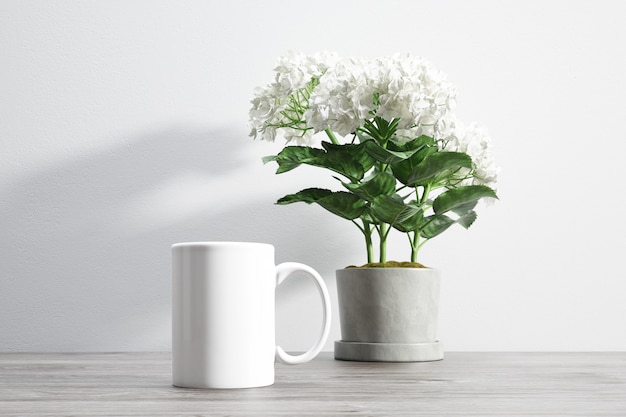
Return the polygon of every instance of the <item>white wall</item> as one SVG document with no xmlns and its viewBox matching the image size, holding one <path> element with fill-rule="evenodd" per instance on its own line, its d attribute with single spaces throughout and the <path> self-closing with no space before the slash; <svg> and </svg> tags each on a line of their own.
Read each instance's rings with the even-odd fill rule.
<svg viewBox="0 0 626 417">
<path fill-rule="evenodd" d="M 488 125 L 502 172 L 497 206 L 482 208 L 471 231 L 451 230 L 425 247 L 421 261 L 444 271 L 440 336 L 448 350 L 626 350 L 626 277 L 622 254 L 626 227 L 622 213 L 626 200 L 620 176 L 623 172 L 626 57 L 624 51 L 626 3 L 618 1 L 355 1 L 319 0 L 315 2 L 271 1 L 5 1 L 0 2 L 0 231 L 0 351 L 89 351 L 168 350 L 170 346 L 170 244 L 190 240 L 243 240 L 271 242 L 277 247 L 277 261 L 293 260 L 310 264 L 323 274 L 335 299 L 333 270 L 364 261 L 364 249 L 357 229 L 316 207 L 272 205 L 283 194 L 327 182 L 327 174 L 306 167 L 280 177 L 259 160 L 279 148 L 247 138 L 247 114 L 253 87 L 270 82 L 276 58 L 289 51 L 333 50 L 343 55 L 374 57 L 402 51 L 422 55 L 434 62 L 458 88 L 460 118 Z M 320 313 L 312 283 L 292 279 L 278 293 L 278 338 L 286 349 L 304 350 L 316 335 Z M 395 236 L 390 257 L 401 258 L 406 252 L 404 236 Z M 336 316 L 331 339 L 340 338 Z"/>
</svg>

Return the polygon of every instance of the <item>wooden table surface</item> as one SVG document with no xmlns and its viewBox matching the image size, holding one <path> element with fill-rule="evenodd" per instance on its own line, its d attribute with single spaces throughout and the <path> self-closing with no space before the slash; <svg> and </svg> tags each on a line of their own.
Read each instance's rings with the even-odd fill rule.
<svg viewBox="0 0 626 417">
<path fill-rule="evenodd" d="M 363 415 L 372 416 L 626 416 L 626 352 L 616 353 L 459 353 L 449 352 L 443 361 L 426 363 L 365 363 L 335 361 L 330 353 L 324 353 L 308 364 L 294 366 L 276 365 L 276 384 L 270 387 L 238 390 L 191 390 L 171 387 L 171 357 L 169 353 L 52 354 L 0 353 L 0 416 L 315 416 Z"/>
</svg>

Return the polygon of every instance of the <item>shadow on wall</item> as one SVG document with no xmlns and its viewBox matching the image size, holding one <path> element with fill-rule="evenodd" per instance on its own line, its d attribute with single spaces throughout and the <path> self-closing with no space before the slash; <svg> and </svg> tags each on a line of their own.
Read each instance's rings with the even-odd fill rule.
<svg viewBox="0 0 626 417">
<path fill-rule="evenodd" d="M 258 152 L 248 139 L 230 130 L 197 130 L 177 127 L 140 136 L 104 153 L 68 160 L 65 165 L 52 167 L 20 179 L 7 188 L 0 209 L 0 225 L 4 238 L 0 241 L 3 272 L 0 296 L 0 351 L 56 350 L 65 351 L 168 350 L 170 345 L 170 245 L 178 241 L 213 240 L 265 241 L 277 245 L 277 261 L 290 260 L 308 263 L 315 267 L 328 262 L 329 254 L 341 258 L 348 241 L 354 242 L 354 235 L 336 238 L 327 213 L 304 206 L 287 209 L 273 205 L 276 198 L 294 189 L 282 190 L 271 182 L 275 177 L 272 169 L 262 166 Z"/>
</svg>

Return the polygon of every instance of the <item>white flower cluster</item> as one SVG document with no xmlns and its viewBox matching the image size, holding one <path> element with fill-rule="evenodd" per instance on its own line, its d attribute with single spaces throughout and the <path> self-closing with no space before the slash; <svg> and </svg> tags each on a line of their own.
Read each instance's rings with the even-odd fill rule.
<svg viewBox="0 0 626 417">
<path fill-rule="evenodd" d="M 445 76 L 424 59 L 407 55 L 397 55 L 369 61 L 365 60 L 347 59 L 343 60 L 329 70 L 321 79 L 310 100 L 310 108 L 305 114 L 306 121 L 318 132 L 328 128 L 343 137 L 354 132 L 363 125 L 363 121 L 375 115 L 389 121 L 399 118 L 398 129 L 409 130 L 414 137 L 424 134 L 438 136 L 438 129 L 454 106 L 456 93 L 454 87 L 445 80 Z"/>
<path fill-rule="evenodd" d="M 441 150 L 463 152 L 468 154 L 474 162 L 473 178 L 467 184 L 495 186 L 498 172 L 490 148 L 490 141 L 485 129 L 474 123 L 467 126 L 457 124 L 453 112 L 456 102 L 456 91 L 454 86 L 446 81 L 446 76 L 424 58 L 407 55 L 397 55 L 371 60 L 339 57 L 332 53 L 320 53 L 310 56 L 299 53 L 292 53 L 279 59 L 274 82 L 256 90 L 249 116 L 252 127 L 250 136 L 273 142 L 277 136 L 282 136 L 288 143 L 293 141 L 298 144 L 312 145 L 314 135 L 327 129 L 342 137 L 352 134 L 375 116 L 379 116 L 388 121 L 399 119 L 396 138 L 409 140 L 426 134 L 446 146 Z M 313 79 L 318 82 L 312 90 L 303 95 L 302 91 Z"/>
<path fill-rule="evenodd" d="M 445 142 L 444 151 L 461 152 L 468 154 L 471 158 L 474 165 L 474 171 L 472 175 L 472 179 L 468 180 L 468 185 L 486 185 L 494 189 L 496 188 L 499 169 L 496 165 L 491 149 L 491 141 L 486 128 L 481 126 L 476 123 L 472 123 L 467 126 L 457 123 L 455 132 L 447 137 Z"/>
<path fill-rule="evenodd" d="M 446 81 L 445 76 L 425 59 L 408 55 L 399 55 L 371 60 L 348 58 L 340 59 L 337 55 L 328 53 L 309 56 L 293 53 L 280 59 L 275 71 L 275 80 L 272 84 L 256 90 L 250 113 L 252 127 L 251 136 L 273 141 L 279 132 L 288 141 L 295 140 L 299 143 L 310 143 L 313 134 L 329 129 L 342 137 L 355 132 L 367 120 L 376 115 L 390 121 L 396 118 L 400 120 L 399 127 L 408 135 L 418 136 L 424 134 L 440 139 L 447 136 L 447 119 L 455 104 L 456 92 L 454 87 Z M 303 107 L 302 121 L 299 127 L 307 130 L 295 129 L 291 120 L 285 120 L 284 112 L 297 91 L 307 85 L 314 78 L 318 78 L 319 82 Z"/>
<path fill-rule="evenodd" d="M 286 119 L 284 113 L 288 108 L 291 98 L 297 91 L 303 88 L 314 78 L 319 78 L 332 66 L 339 60 L 336 54 L 330 53 L 319 53 L 312 56 L 308 56 L 301 53 L 290 53 L 289 55 L 279 58 L 279 62 L 275 70 L 275 81 L 265 87 L 260 87 L 255 90 L 249 117 L 252 128 L 250 136 L 273 142 L 278 133 L 288 142 L 294 140 L 300 144 L 308 144 L 311 140 L 314 133 L 310 128 L 303 123 L 299 126 L 306 130 L 297 129 L 286 125 L 293 121 Z M 307 107 L 309 103 L 304 103 Z"/>
</svg>

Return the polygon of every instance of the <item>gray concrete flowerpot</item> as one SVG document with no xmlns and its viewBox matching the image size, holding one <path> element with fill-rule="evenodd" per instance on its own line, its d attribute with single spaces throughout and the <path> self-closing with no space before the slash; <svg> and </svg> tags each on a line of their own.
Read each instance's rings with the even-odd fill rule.
<svg viewBox="0 0 626 417">
<path fill-rule="evenodd" d="M 443 349 L 436 336 L 438 322 L 440 275 L 439 270 L 428 268 L 351 268 L 336 271 L 342 341 L 335 341 L 335 358 L 342 360 L 365 361 L 401 362 L 433 361 L 443 359 Z"/>
</svg>

